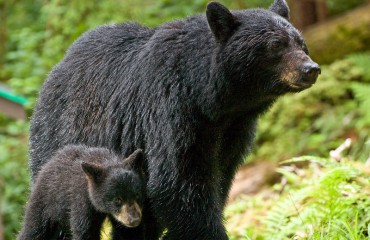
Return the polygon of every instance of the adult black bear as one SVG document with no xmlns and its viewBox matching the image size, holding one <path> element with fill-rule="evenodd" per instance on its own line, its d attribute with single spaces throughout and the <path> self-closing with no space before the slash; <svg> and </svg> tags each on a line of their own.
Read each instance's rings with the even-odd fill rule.
<svg viewBox="0 0 370 240">
<path fill-rule="evenodd" d="M 67 239 L 82 240 L 99 240 L 101 227 L 104 219 L 108 216 L 117 228 L 123 225 L 131 228 L 136 227 L 140 224 L 142 215 L 141 209 L 143 203 L 145 186 L 142 171 L 143 154 L 141 150 L 137 150 L 127 158 L 120 157 L 105 148 L 90 148 L 80 145 L 68 145 L 60 150 L 44 165 L 35 182 L 27 208 L 23 227 L 17 240 L 47 240 L 54 236 L 56 231 L 62 230 Z"/>
<path fill-rule="evenodd" d="M 146 193 L 148 198 L 144 211 L 145 233 L 146 239 L 158 239 L 163 230 L 167 227 L 166 239 L 211 239 L 227 239 L 223 222 L 222 212 L 234 174 L 251 147 L 254 138 L 258 117 L 269 108 L 280 95 L 291 92 L 298 92 L 310 87 L 316 80 L 320 70 L 319 66 L 310 59 L 306 46 L 299 32 L 288 22 L 289 10 L 285 0 L 275 0 L 269 10 L 257 9 L 230 11 L 219 3 L 212 2 L 207 5 L 206 14 L 166 23 L 155 28 L 149 28 L 133 23 L 101 26 L 83 35 L 71 47 L 64 58 L 51 72 L 43 87 L 32 119 L 30 143 L 31 168 L 34 179 L 39 170 L 57 149 L 67 144 L 76 143 L 105 147 L 125 155 L 137 148 L 142 148 L 146 154 L 146 166 L 148 177 Z M 130 229 L 120 229 L 117 235 L 131 234 Z"/>
</svg>

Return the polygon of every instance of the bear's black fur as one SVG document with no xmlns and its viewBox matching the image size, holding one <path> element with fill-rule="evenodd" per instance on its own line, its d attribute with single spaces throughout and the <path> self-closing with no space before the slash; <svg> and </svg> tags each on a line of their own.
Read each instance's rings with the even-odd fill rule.
<svg viewBox="0 0 370 240">
<path fill-rule="evenodd" d="M 234 174 L 252 145 L 259 116 L 268 109 L 277 98 L 285 93 L 302 91 L 312 85 L 320 72 L 320 67 L 309 58 L 306 46 L 299 32 L 288 22 L 289 10 L 285 0 L 276 0 L 269 10 L 257 9 L 230 11 L 219 3 L 212 2 L 207 5 L 206 14 L 166 23 L 153 29 L 134 23 L 101 26 L 83 35 L 71 46 L 63 60 L 53 69 L 43 87 L 32 119 L 30 143 L 31 167 L 33 178 L 37 176 L 39 170 L 57 149 L 67 144 L 76 143 L 106 147 L 122 155 L 141 147 L 145 153 L 148 178 L 146 193 L 149 201 L 144 207 L 144 221 L 151 224 L 143 230 L 147 239 L 158 239 L 163 230 L 167 227 L 166 239 L 227 239 L 223 222 L 222 212 Z M 131 229 L 122 229 L 116 235 L 130 234 Z"/>
<path fill-rule="evenodd" d="M 23 227 L 17 240 L 43 240 L 50 239 L 56 235 L 56 231 L 62 230 L 67 239 L 84 240 L 100 239 L 100 229 L 104 220 L 108 215 L 116 228 L 122 224 L 128 227 L 136 227 L 140 224 L 142 213 L 141 213 L 144 197 L 145 184 L 143 180 L 142 167 L 143 155 L 141 150 L 137 150 L 127 158 L 119 157 L 105 148 L 90 148 L 80 145 L 68 145 L 56 153 L 54 157 L 44 165 L 35 181 L 27 208 Z"/>
</svg>

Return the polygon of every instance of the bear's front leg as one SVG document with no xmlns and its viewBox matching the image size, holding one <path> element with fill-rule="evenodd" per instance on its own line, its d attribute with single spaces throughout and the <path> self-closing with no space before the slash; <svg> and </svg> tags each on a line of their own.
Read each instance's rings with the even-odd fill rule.
<svg viewBox="0 0 370 240">
<path fill-rule="evenodd" d="M 224 132 L 222 139 L 221 149 L 220 154 L 220 168 L 222 173 L 221 182 L 221 200 L 223 203 L 222 205 L 225 207 L 230 189 L 235 175 L 239 166 L 241 166 L 245 157 L 250 151 L 253 144 L 254 137 L 257 124 L 257 117 L 248 115 L 235 119 L 234 121 Z"/>
<path fill-rule="evenodd" d="M 219 180 L 215 172 L 215 168 L 211 167 L 205 170 L 204 159 L 183 160 L 187 162 L 183 166 L 180 162 L 174 170 L 173 166 L 173 162 L 167 161 L 163 162 L 163 155 L 162 158 L 162 164 L 157 165 L 156 169 L 151 168 L 148 186 L 148 195 L 151 200 L 153 211 L 160 224 L 167 228 L 167 233 L 163 239 L 170 240 L 228 240 L 222 218 L 222 202 L 219 196 Z M 204 164 L 196 164 L 192 165 L 191 162 Z M 149 157 L 153 162 L 154 158 Z"/>
</svg>

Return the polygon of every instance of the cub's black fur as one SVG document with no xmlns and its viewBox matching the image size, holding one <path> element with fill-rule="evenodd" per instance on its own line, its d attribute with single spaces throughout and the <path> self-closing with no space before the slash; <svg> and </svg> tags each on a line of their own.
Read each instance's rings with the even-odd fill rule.
<svg viewBox="0 0 370 240">
<path fill-rule="evenodd" d="M 60 150 L 41 170 L 35 182 L 27 208 L 23 227 L 18 237 L 19 240 L 45 240 L 55 236 L 56 231 L 62 230 L 67 239 L 71 238 L 75 240 L 89 240 L 100 239 L 100 230 L 104 219 L 108 216 L 117 228 L 122 224 L 130 228 L 137 227 L 140 223 L 142 215 L 141 210 L 144 197 L 144 186 L 142 170 L 143 153 L 139 149 L 125 159 L 116 155 L 104 148 L 89 148 L 81 145 L 77 146 L 69 145 Z"/>
</svg>

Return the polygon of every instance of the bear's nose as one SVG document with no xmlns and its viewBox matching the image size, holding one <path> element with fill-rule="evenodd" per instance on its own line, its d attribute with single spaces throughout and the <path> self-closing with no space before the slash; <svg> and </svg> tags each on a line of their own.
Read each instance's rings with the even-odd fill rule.
<svg viewBox="0 0 370 240">
<path fill-rule="evenodd" d="M 309 82 L 315 82 L 318 76 L 321 72 L 320 66 L 316 63 L 311 61 L 309 62 L 304 64 L 302 69 L 305 76 L 304 79 Z"/>
</svg>

